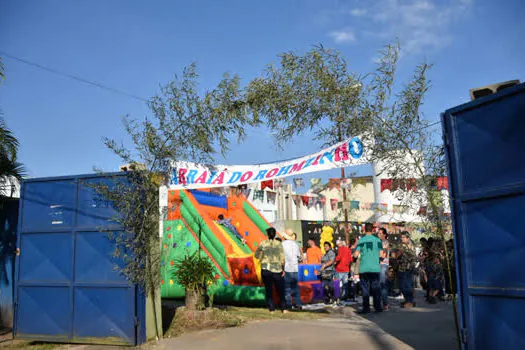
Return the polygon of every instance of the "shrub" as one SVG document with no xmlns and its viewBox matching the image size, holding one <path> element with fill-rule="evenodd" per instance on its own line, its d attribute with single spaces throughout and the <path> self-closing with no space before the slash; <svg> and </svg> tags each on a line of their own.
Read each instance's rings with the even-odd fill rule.
<svg viewBox="0 0 525 350">
<path fill-rule="evenodd" d="M 198 252 L 194 254 L 188 254 L 176 261 L 174 267 L 175 267 L 173 277 L 176 282 L 185 288 L 186 294 L 186 308 L 189 310 L 202 310 L 205 306 L 205 299 L 207 292 L 207 287 L 214 283 L 215 283 L 215 272 L 214 267 L 210 260 L 205 256 Z"/>
</svg>

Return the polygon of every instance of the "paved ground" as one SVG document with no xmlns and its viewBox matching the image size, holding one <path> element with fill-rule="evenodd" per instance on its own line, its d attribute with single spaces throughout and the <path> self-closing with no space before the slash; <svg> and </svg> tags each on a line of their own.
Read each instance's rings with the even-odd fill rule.
<svg viewBox="0 0 525 350">
<path fill-rule="evenodd" d="M 372 314 L 362 317 L 356 314 L 354 309 L 350 307 L 335 308 L 334 313 L 329 317 L 318 320 L 304 321 L 283 320 L 251 322 L 243 327 L 197 332 L 170 339 L 163 339 L 158 343 L 151 343 L 141 347 L 147 349 L 188 349 L 211 350 L 233 350 L 240 349 L 263 350 L 285 349 L 290 350 L 309 349 L 322 350 L 347 348 L 388 350 L 393 349 L 414 349 L 437 350 L 457 348 L 454 327 L 452 306 L 450 302 L 433 305 L 425 304 L 419 292 L 418 307 L 408 310 L 399 308 L 399 300 L 392 300 L 393 307 L 390 311 L 379 314 Z M 79 345 L 75 346 L 70 345 L 62 348 L 76 349 L 113 350 L 120 347 Z"/>
<path fill-rule="evenodd" d="M 227 350 L 243 349 L 262 350 L 285 349 L 293 350 L 305 349 L 336 349 L 347 347 L 362 349 L 414 349 L 437 350 L 457 348 L 455 337 L 453 313 L 451 303 L 441 303 L 437 305 L 428 305 L 418 297 L 418 307 L 408 310 L 398 308 L 399 301 L 391 301 L 394 306 L 392 311 L 360 317 L 349 307 L 339 309 L 340 313 L 324 319 L 309 321 L 293 321 L 285 320 L 253 322 L 243 327 L 199 332 L 172 339 L 164 339 L 158 344 L 148 345 L 152 349 L 178 349 Z"/>
</svg>

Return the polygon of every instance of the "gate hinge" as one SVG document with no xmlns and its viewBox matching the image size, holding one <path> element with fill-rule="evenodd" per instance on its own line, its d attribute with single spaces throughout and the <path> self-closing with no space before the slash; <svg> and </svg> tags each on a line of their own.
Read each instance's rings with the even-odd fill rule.
<svg viewBox="0 0 525 350">
<path fill-rule="evenodd" d="M 468 330 L 466 328 L 462 328 L 460 334 L 461 332 L 461 340 L 463 344 L 467 344 L 468 338 Z"/>
</svg>

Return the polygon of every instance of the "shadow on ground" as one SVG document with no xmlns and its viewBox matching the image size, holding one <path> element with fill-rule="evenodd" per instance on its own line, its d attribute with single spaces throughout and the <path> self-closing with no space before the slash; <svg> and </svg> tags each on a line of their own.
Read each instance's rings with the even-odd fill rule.
<svg viewBox="0 0 525 350">
<path fill-rule="evenodd" d="M 438 349 L 458 349 L 458 344 L 456 334 L 453 311 L 451 302 L 442 302 L 435 305 L 427 304 L 424 300 L 423 293 L 418 290 L 417 307 L 412 309 L 402 309 L 395 305 L 390 311 L 378 314 L 372 313 L 363 317 L 378 326 L 381 330 L 391 335 L 415 349 L 423 349 L 427 350 Z M 386 350 L 393 349 L 388 343 L 381 344 L 381 337 L 377 336 L 378 329 L 363 328 L 362 331 L 369 335 L 372 340 L 376 342 L 377 348 Z"/>
</svg>

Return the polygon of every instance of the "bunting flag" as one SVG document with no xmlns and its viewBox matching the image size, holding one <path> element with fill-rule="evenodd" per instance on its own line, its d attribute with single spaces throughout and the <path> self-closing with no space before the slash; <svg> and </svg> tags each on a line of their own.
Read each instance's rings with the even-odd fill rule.
<svg viewBox="0 0 525 350">
<path fill-rule="evenodd" d="M 276 192 L 271 191 L 267 191 L 267 202 L 270 203 L 275 204 L 276 200 Z"/>
<path fill-rule="evenodd" d="M 308 208 L 309 208 L 315 205 L 315 201 L 314 197 L 308 197 Z"/>
<path fill-rule="evenodd" d="M 415 178 L 411 178 L 407 180 L 406 190 L 409 191 L 416 191 L 417 189 L 417 180 Z"/>
<path fill-rule="evenodd" d="M 386 212 L 388 209 L 388 205 L 385 203 L 381 203 L 379 207 L 380 209 L 381 210 Z"/>
<path fill-rule="evenodd" d="M 309 197 L 305 195 L 304 195 L 300 198 L 302 198 L 302 202 L 304 206 L 308 206 L 309 201 Z"/>
<path fill-rule="evenodd" d="M 264 191 L 260 190 L 254 190 L 253 200 L 258 200 L 263 201 L 264 199 Z"/>
<path fill-rule="evenodd" d="M 285 179 L 283 178 L 278 178 L 280 179 L 275 179 L 274 182 L 274 186 L 277 190 L 277 188 L 281 188 L 284 187 L 285 183 Z"/>
<path fill-rule="evenodd" d="M 404 179 L 392 179 L 392 186 L 391 191 L 404 190 L 406 186 L 405 187 L 405 183 Z"/>
<path fill-rule="evenodd" d="M 263 189 L 268 188 L 272 190 L 274 189 L 274 184 L 273 180 L 266 180 L 261 182 L 261 190 L 265 190 Z"/>
<path fill-rule="evenodd" d="M 382 192 L 386 190 L 388 190 L 392 191 L 393 182 L 392 179 L 381 179 L 380 191 Z"/>
<path fill-rule="evenodd" d="M 360 206 L 361 209 L 366 210 L 370 210 L 371 208 L 371 203 L 367 202 L 363 203 L 361 203 Z"/>
<path fill-rule="evenodd" d="M 438 190 L 440 190 L 444 189 L 449 190 L 448 178 L 446 177 L 438 177 L 437 180 L 437 186 Z"/>
<path fill-rule="evenodd" d="M 329 181 L 328 188 L 331 190 L 335 188 L 340 189 L 341 187 L 341 179 L 339 178 L 330 178 Z"/>
<path fill-rule="evenodd" d="M 305 186 L 304 185 L 304 182 L 303 178 L 294 178 L 293 181 L 296 188 L 301 187 Z"/>
<path fill-rule="evenodd" d="M 350 178 L 345 178 L 341 180 L 341 187 L 348 190 L 349 189 L 351 189 L 353 180 Z"/>
<path fill-rule="evenodd" d="M 296 195 L 293 195 L 292 197 L 293 201 L 296 206 L 299 205 L 300 200 L 300 196 Z"/>
<path fill-rule="evenodd" d="M 317 188 L 321 186 L 321 183 L 322 179 L 320 178 L 312 178 L 311 177 L 310 182 L 312 188 Z"/>
<path fill-rule="evenodd" d="M 360 204 L 359 201 L 351 201 L 351 209 L 359 209 L 360 206 L 358 205 Z"/>
<path fill-rule="evenodd" d="M 335 198 L 331 198 L 330 201 L 332 211 L 338 210 L 337 209 L 338 201 L 339 200 Z"/>
<path fill-rule="evenodd" d="M 326 200 L 327 199 L 323 196 L 321 197 L 319 197 L 319 202 L 323 205 L 325 204 Z"/>
</svg>

